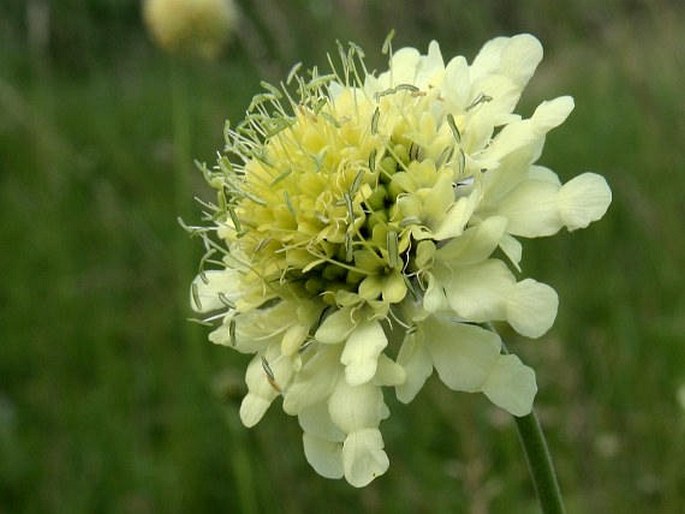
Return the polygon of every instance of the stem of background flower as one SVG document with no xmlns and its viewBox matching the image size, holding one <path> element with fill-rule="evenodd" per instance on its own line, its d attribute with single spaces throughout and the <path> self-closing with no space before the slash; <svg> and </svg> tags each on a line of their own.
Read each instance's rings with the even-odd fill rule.
<svg viewBox="0 0 685 514">
<path fill-rule="evenodd" d="M 172 105 L 173 141 L 173 163 L 174 189 L 173 193 L 175 216 L 185 217 L 190 215 L 192 195 L 190 177 L 192 162 L 191 135 L 191 124 L 189 102 L 189 89 L 186 63 L 171 58 L 170 66 Z M 188 309 L 188 301 L 185 292 L 190 281 L 188 278 L 187 284 L 182 284 L 177 295 L 178 309 L 183 325 L 183 341 L 187 346 L 188 357 L 193 370 L 199 372 L 202 365 L 202 355 L 198 332 L 194 330 L 192 325 L 185 320 Z M 189 237 L 180 230 L 176 239 L 176 264 L 177 276 L 184 277 L 183 272 L 194 269 L 192 250 Z"/>
<path fill-rule="evenodd" d="M 176 216 L 190 216 L 192 211 L 192 184 L 190 179 L 192 168 L 192 129 L 189 100 L 190 94 L 188 69 L 189 63 L 180 61 L 172 57 L 170 64 L 170 72 L 172 103 L 173 141 L 174 208 Z M 187 292 L 191 277 L 185 277 L 184 273 L 195 268 L 191 240 L 180 228 L 176 240 L 175 271 L 182 281 L 187 279 L 186 284 L 181 284 L 177 307 L 183 324 L 181 332 L 190 364 L 190 369 L 200 377 L 200 382 L 206 380 L 206 369 L 203 358 L 203 343 L 198 332 L 193 324 L 185 320 L 189 308 Z M 257 514 L 258 508 L 253 466 L 249 454 L 249 447 L 244 438 L 244 432 L 234 425 L 238 417 L 237 413 L 232 412 L 227 416 L 231 443 L 230 460 L 234 474 L 240 512 L 247 514 Z"/>
<path fill-rule="evenodd" d="M 563 504 L 560 490 L 552 460 L 540 423 L 534 411 L 525 416 L 515 418 L 520 439 L 523 446 L 530 473 L 533 480 L 543 514 L 564 514 L 565 510 Z"/>
<path fill-rule="evenodd" d="M 245 435 L 244 427 L 240 426 L 238 421 L 239 417 L 237 409 L 226 408 L 226 418 L 230 436 L 232 443 L 232 450 L 230 456 L 230 460 L 234 475 L 235 487 L 238 494 L 239 503 L 243 514 L 257 514 L 259 511 L 258 498 L 254 480 L 254 472 L 249 452 L 250 447 Z"/>
</svg>

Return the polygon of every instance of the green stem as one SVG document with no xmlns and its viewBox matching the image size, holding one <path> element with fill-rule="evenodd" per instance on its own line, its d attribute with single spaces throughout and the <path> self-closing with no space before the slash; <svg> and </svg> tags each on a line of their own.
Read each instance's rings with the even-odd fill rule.
<svg viewBox="0 0 685 514">
<path fill-rule="evenodd" d="M 516 423 L 520 440 L 524 450 L 529 469 L 538 497 L 543 514 L 564 514 L 565 510 L 560 489 L 552 459 L 544 434 L 536 413 L 533 409 L 528 415 L 521 417 L 514 416 Z M 509 354 L 508 349 L 504 341 L 502 341 L 502 353 Z M 486 327 L 497 334 L 496 328 L 489 322 Z"/>
<path fill-rule="evenodd" d="M 189 99 L 191 94 L 189 80 L 187 63 L 171 60 L 170 65 L 171 69 L 170 73 L 172 109 L 173 137 L 173 179 L 174 189 L 173 196 L 175 215 L 184 218 L 190 215 L 192 206 L 191 200 L 192 196 L 190 174 L 193 169 L 192 162 L 191 117 Z M 182 281 L 177 301 L 180 314 L 179 319 L 183 320 L 183 327 L 181 332 L 187 346 L 188 355 L 193 371 L 199 372 L 203 369 L 202 358 L 202 347 L 199 340 L 199 332 L 185 319 L 188 309 L 187 289 L 191 277 L 187 276 L 188 271 L 194 269 L 192 248 L 190 239 L 184 231 L 178 230 L 176 240 L 176 259 L 177 273 Z"/>
<path fill-rule="evenodd" d="M 254 472 L 252 462 L 250 456 L 250 448 L 242 426 L 239 426 L 237 409 L 227 409 L 227 422 L 232 445 L 230 459 L 234 474 L 235 485 L 238 495 L 239 502 L 242 514 L 257 514 L 259 511 L 258 497 L 254 480 Z"/>
<path fill-rule="evenodd" d="M 559 486 L 551 457 L 542 428 L 534 411 L 524 417 L 515 417 L 519 436 L 525 452 L 528 465 L 535 487 L 543 514 L 564 514 L 565 511 Z"/>
</svg>

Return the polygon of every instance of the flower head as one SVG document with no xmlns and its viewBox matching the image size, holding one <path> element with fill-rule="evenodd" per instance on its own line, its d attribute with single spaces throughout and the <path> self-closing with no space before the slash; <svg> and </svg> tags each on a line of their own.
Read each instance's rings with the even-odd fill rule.
<svg viewBox="0 0 685 514">
<path fill-rule="evenodd" d="M 189 54 L 198 55 L 205 58 L 213 58 L 218 54 L 236 23 L 236 14 L 234 5 L 232 0 L 145 0 L 143 11 L 145 21 L 155 40 L 160 47 L 172 53 Z"/>
<path fill-rule="evenodd" d="M 255 96 L 241 125 L 226 128 L 226 150 L 213 169 L 202 168 L 208 181 L 217 192 L 217 204 L 207 204 L 209 227 L 199 228 L 209 252 L 202 263 L 216 262 L 219 269 L 201 272 L 191 286 L 192 307 L 220 322 L 209 339 L 254 356 L 246 372 L 248 391 L 239 411 L 244 425 L 256 425 L 275 398 L 282 396 L 284 411 L 299 418 L 307 461 L 324 477 L 344 478 L 354 486 L 363 486 L 386 471 L 389 464 L 378 425 L 390 414 L 383 398 L 382 386 L 393 386 L 400 401 L 411 402 L 435 368 L 440 379 L 453 391 L 482 392 L 496 405 L 519 417 L 530 412 L 537 388 L 533 371 L 514 355 L 503 354 L 501 338 L 484 324 L 504 320 L 524 336 L 540 337 L 553 325 L 559 299 L 552 288 L 529 278 L 517 279 L 522 250 L 518 237 L 550 236 L 564 227 L 575 231 L 602 217 L 611 202 L 611 192 L 603 177 L 587 172 L 562 185 L 554 172 L 537 164 L 546 133 L 563 122 L 574 106 L 570 96 L 543 102 L 527 120 L 512 111 L 542 56 L 541 44 L 530 34 L 488 41 L 471 64 L 459 55 L 445 64 L 436 41 L 430 44 L 426 56 L 409 47 L 392 54 L 388 70 L 378 75 L 367 72 L 360 48 L 341 49 L 341 63 L 328 74 L 291 72 L 285 88 L 265 86 L 266 92 Z"/>
</svg>

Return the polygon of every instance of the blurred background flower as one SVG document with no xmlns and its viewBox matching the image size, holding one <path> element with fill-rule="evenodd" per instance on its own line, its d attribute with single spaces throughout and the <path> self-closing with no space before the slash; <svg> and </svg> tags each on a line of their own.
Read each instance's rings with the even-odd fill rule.
<svg viewBox="0 0 685 514">
<path fill-rule="evenodd" d="M 361 492 L 318 477 L 308 466 L 297 442 L 300 430 L 276 408 L 267 413 L 268 421 L 249 431 L 237 425 L 246 359 L 202 341 L 207 329 L 185 323 L 188 284 L 197 270 L 180 267 L 172 249 L 181 244 L 198 259 L 203 252 L 174 221 L 179 214 L 191 225 L 198 222 L 196 205 L 174 205 L 174 152 L 168 63 L 147 36 L 139 0 L 31 0 L 0 3 L 0 269 L 4 270 L 0 298 L 0 512 L 320 512 L 535 512 L 535 499 L 511 420 L 477 397 L 446 391 L 432 379 L 409 409 L 392 401 L 393 417 L 384 424 L 385 445 L 394 460 L 390 471 Z M 682 2 L 663 0 L 474 2 L 451 0 L 393 2 L 344 0 L 236 1 L 240 15 L 230 52 L 212 61 L 196 60 L 187 74 L 191 157 L 214 162 L 225 118 L 240 119 L 261 79 L 279 81 L 297 61 L 325 68 L 327 52 L 336 52 L 335 39 L 355 41 L 368 50 L 369 69 L 386 67 L 378 51 L 391 27 L 397 30 L 395 45 L 425 48 L 431 39 L 439 40 L 444 54 L 473 56 L 482 43 L 493 36 L 532 32 L 543 42 L 546 55 L 519 109 L 528 116 L 540 100 L 567 93 L 577 100 L 574 114 L 546 140 L 544 163 L 566 180 L 585 169 L 606 175 L 614 194 L 611 210 L 592 230 L 531 242 L 523 272 L 555 287 L 561 300 L 556 326 L 538 342 L 522 344 L 511 331 L 502 336 L 536 372 L 540 390 L 536 401 L 555 457 L 569 512 L 681 513 L 685 508 L 685 446 L 674 422 L 682 413 L 674 396 L 685 370 L 685 274 L 683 144 L 685 129 L 682 94 L 685 77 L 685 14 Z M 212 198 L 192 162 L 185 162 L 191 189 L 202 199 Z M 603 434 L 611 434 L 611 445 L 597 442 Z"/>
<path fill-rule="evenodd" d="M 144 19 L 156 43 L 169 52 L 183 54 L 196 54 L 205 58 L 213 58 L 218 55 L 238 21 L 233 0 L 145 0 L 143 6 Z"/>
</svg>

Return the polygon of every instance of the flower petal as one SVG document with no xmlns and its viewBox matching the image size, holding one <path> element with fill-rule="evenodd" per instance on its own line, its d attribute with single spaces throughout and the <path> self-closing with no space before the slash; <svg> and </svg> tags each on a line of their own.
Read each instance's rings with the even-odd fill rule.
<svg viewBox="0 0 685 514">
<path fill-rule="evenodd" d="M 406 335 L 397 357 L 397 363 L 404 368 L 406 375 L 406 380 L 401 384 L 396 387 L 396 394 L 398 399 L 404 403 L 408 403 L 413 400 L 423 386 L 433 370 L 433 365 L 431 357 L 425 347 L 423 340 L 423 334 L 416 331 Z"/>
<path fill-rule="evenodd" d="M 383 276 L 382 289 L 382 297 L 385 302 L 392 303 L 398 303 L 407 295 L 407 286 L 405 280 L 405 278 L 399 270 L 394 270 L 394 271 L 384 277 Z"/>
<path fill-rule="evenodd" d="M 327 398 L 332 392 L 343 369 L 339 361 L 341 351 L 339 346 L 322 345 L 310 359 L 306 361 L 289 386 L 283 393 L 283 410 L 290 415 L 300 414 L 302 410 Z"/>
<path fill-rule="evenodd" d="M 310 327 L 301 323 L 296 323 L 286 330 L 283 336 L 281 346 L 281 350 L 284 355 L 292 356 L 301 346 L 307 337 Z"/>
<path fill-rule="evenodd" d="M 479 76 L 496 71 L 499 67 L 502 50 L 510 40 L 510 38 L 504 37 L 496 37 L 486 42 L 475 57 L 470 67 L 472 72 L 477 76 Z"/>
<path fill-rule="evenodd" d="M 484 394 L 496 405 L 516 416 L 523 416 L 530 413 L 537 390 L 534 371 L 529 367 L 524 365 L 516 355 L 501 355 L 495 364 L 483 387 Z"/>
<path fill-rule="evenodd" d="M 517 271 L 521 271 L 520 263 L 522 258 L 522 246 L 520 242 L 509 234 L 505 234 L 499 242 L 499 246 L 502 251 L 514 266 Z"/>
<path fill-rule="evenodd" d="M 534 143 L 552 129 L 563 123 L 573 109 L 573 99 L 569 96 L 562 96 L 549 101 L 543 102 L 538 106 L 530 119 L 511 123 L 503 127 L 499 134 L 495 137 L 492 143 L 483 153 L 484 158 L 499 161 L 509 154 Z"/>
<path fill-rule="evenodd" d="M 479 189 L 469 195 L 458 199 L 446 213 L 439 224 L 433 231 L 433 239 L 438 240 L 442 240 L 456 237 L 462 234 L 466 225 L 469 221 L 482 196 L 482 191 Z"/>
<path fill-rule="evenodd" d="M 415 78 L 417 67 L 421 59 L 421 55 L 417 49 L 409 47 L 405 47 L 400 49 L 394 53 L 390 65 L 390 71 L 382 73 L 379 77 L 379 83 L 385 88 L 394 87 L 400 84 L 413 83 Z"/>
<path fill-rule="evenodd" d="M 503 73 L 517 83 L 521 89 L 525 86 L 534 73 L 543 56 L 543 49 L 539 40 L 530 34 L 520 34 L 510 38 L 506 46 L 502 49 L 501 58 L 501 69 Z"/>
<path fill-rule="evenodd" d="M 351 314 L 351 309 L 347 308 L 337 310 L 326 317 L 319 327 L 314 336 L 317 341 L 328 344 L 340 343 L 346 339 L 356 326 Z"/>
<path fill-rule="evenodd" d="M 604 177 L 593 173 L 584 173 L 567 182 L 560 188 L 558 201 L 561 218 L 570 231 L 587 227 L 591 222 L 599 220 L 606 212 L 612 200 L 612 193 Z"/>
<path fill-rule="evenodd" d="M 431 41 L 429 45 L 427 55 L 421 58 L 416 69 L 415 85 L 422 89 L 439 86 L 444 74 L 444 61 L 440 50 L 439 45 L 436 41 Z"/>
<path fill-rule="evenodd" d="M 323 401 L 304 409 L 298 414 L 298 420 L 303 431 L 314 437 L 340 443 L 344 441 L 346 434 L 339 429 L 332 421 L 329 412 L 327 402 Z"/>
<path fill-rule="evenodd" d="M 191 285 L 190 296 L 190 301 L 192 309 L 199 313 L 205 313 L 221 309 L 227 309 L 232 301 L 233 302 L 239 294 L 238 287 L 238 275 L 235 270 L 211 270 L 205 271 L 197 276 L 193 281 Z"/>
<path fill-rule="evenodd" d="M 303 434 L 303 443 L 304 453 L 307 461 L 318 474 L 326 478 L 335 479 L 341 479 L 344 475 L 342 453 L 343 446 L 341 443 L 320 438 L 310 434 L 306 430 Z"/>
<path fill-rule="evenodd" d="M 458 262 L 462 265 L 474 264 L 482 261 L 488 258 L 497 247 L 505 233 L 507 222 L 507 218 L 500 216 L 491 216 L 479 224 L 466 230 L 462 236 L 448 242 L 436 252 L 436 257 L 449 265 L 450 262 Z"/>
<path fill-rule="evenodd" d="M 353 387 L 343 380 L 339 380 L 328 402 L 328 410 L 333 423 L 346 433 L 350 433 L 363 428 L 377 427 L 382 419 L 387 416 L 387 408 L 383 400 L 382 390 L 379 386 L 368 384 Z"/>
<path fill-rule="evenodd" d="M 249 428 L 257 424 L 262 418 L 268 409 L 273 400 L 274 399 L 266 399 L 250 392 L 243 398 L 239 411 L 240 419 L 244 426 Z"/>
<path fill-rule="evenodd" d="M 497 209 L 497 213 L 506 217 L 509 221 L 506 231 L 516 236 L 533 237 L 549 236 L 557 233 L 564 224 L 559 213 L 558 196 L 559 186 L 548 181 L 526 180 L 505 197 Z"/>
<path fill-rule="evenodd" d="M 445 75 L 442 88 L 442 95 L 448 104 L 448 106 L 457 110 L 465 110 L 468 106 L 471 84 L 469 73 L 469 67 L 466 60 L 463 56 L 457 56 L 450 60 L 445 69 Z"/>
<path fill-rule="evenodd" d="M 380 431 L 376 428 L 368 428 L 350 433 L 344 442 L 342 451 L 344 474 L 347 481 L 355 487 L 363 487 L 367 485 L 373 480 L 386 472 L 389 466 L 389 460 L 384 450 L 384 444 Z"/>
<path fill-rule="evenodd" d="M 451 322 L 436 317 L 428 318 L 422 327 L 425 331 L 425 344 L 440 378 L 447 387 L 456 391 L 476 392 L 481 390 L 498 358 L 501 347 L 501 341 L 495 333 L 484 329 L 477 326 Z"/>
<path fill-rule="evenodd" d="M 531 279 L 526 279 L 516 284 L 511 295 L 507 298 L 506 309 L 506 318 L 508 322 L 517 332 L 528 337 L 535 338 L 540 337 L 550 329 L 554 322 L 557 313 L 559 300 L 556 291 L 549 286 Z"/>
<path fill-rule="evenodd" d="M 406 379 L 406 373 L 404 368 L 384 354 L 381 353 L 378 360 L 378 365 L 376 374 L 373 379 L 372 384 L 382 386 L 397 386 L 403 384 Z"/>
<path fill-rule="evenodd" d="M 480 322 L 506 319 L 505 302 L 507 297 L 515 284 L 515 279 L 504 263 L 496 259 L 490 259 L 478 264 L 457 268 L 442 281 L 448 303 L 455 313 L 466 320 Z"/>
<path fill-rule="evenodd" d="M 292 360 L 280 354 L 280 347 L 279 343 L 272 343 L 263 354 L 258 354 L 252 360 L 246 369 L 245 381 L 248 388 L 248 393 L 242 401 L 240 409 L 240 417 L 245 426 L 250 427 L 259 422 L 271 403 L 287 385 L 293 373 L 293 367 Z"/>
<path fill-rule="evenodd" d="M 360 324 L 350 335 L 346 342 L 340 360 L 345 367 L 345 374 L 347 382 L 351 385 L 360 385 L 372 379 L 376 372 L 378 356 L 387 345 L 387 339 L 379 321 L 368 321 Z"/>
<path fill-rule="evenodd" d="M 542 135 L 562 124 L 568 117 L 575 107 L 573 97 L 566 95 L 555 98 L 551 100 L 545 101 L 538 105 L 531 118 L 535 125 L 538 134 Z"/>
<path fill-rule="evenodd" d="M 423 297 L 423 308 L 430 313 L 438 312 L 444 310 L 448 310 L 450 307 L 447 300 L 442 283 L 433 273 L 426 273 L 428 285 Z"/>
<path fill-rule="evenodd" d="M 549 182 L 556 185 L 560 187 L 561 183 L 559 178 L 557 174 L 552 170 L 546 167 L 538 165 L 532 165 L 528 170 L 527 177 L 528 179 L 537 180 L 545 182 Z"/>
</svg>

